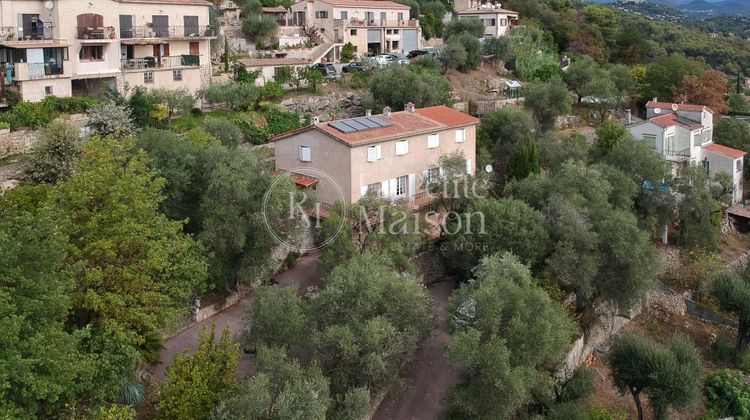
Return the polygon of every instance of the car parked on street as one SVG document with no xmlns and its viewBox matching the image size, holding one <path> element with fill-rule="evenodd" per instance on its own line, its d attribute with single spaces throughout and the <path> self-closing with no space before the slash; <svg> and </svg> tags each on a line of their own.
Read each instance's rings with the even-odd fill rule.
<svg viewBox="0 0 750 420">
<path fill-rule="evenodd" d="M 347 64 L 342 67 L 342 72 L 345 73 L 363 72 L 367 70 L 367 68 L 363 63 L 359 62 L 352 62 Z"/>
<path fill-rule="evenodd" d="M 332 77 L 336 76 L 337 72 L 335 68 L 332 64 L 328 63 L 315 63 L 317 64 L 312 65 L 311 69 L 312 68 L 320 72 L 325 77 Z"/>
</svg>

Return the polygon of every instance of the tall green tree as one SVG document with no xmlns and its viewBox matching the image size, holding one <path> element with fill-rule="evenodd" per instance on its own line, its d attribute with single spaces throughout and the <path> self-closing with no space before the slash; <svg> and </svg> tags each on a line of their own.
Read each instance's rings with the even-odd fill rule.
<svg viewBox="0 0 750 420">
<path fill-rule="evenodd" d="M 680 336 L 674 336 L 666 348 L 640 336 L 628 335 L 616 339 L 612 347 L 609 359 L 614 381 L 621 391 L 630 393 L 636 405 L 639 420 L 644 418 L 642 403 L 640 399 L 642 394 L 649 395 L 653 416 L 657 420 L 667 419 L 670 407 L 680 410 L 691 408 L 700 398 L 702 386 L 701 361 L 698 351 L 688 339 Z"/>
<path fill-rule="evenodd" d="M 548 131 L 554 128 L 557 117 L 565 115 L 571 111 L 572 105 L 572 100 L 566 86 L 560 78 L 554 78 L 547 82 L 532 84 L 527 90 L 525 97 L 525 107 L 531 110 L 537 122 L 544 131 Z"/>
<path fill-rule="evenodd" d="M 657 98 L 661 101 L 667 101 L 672 100 L 672 92 L 675 87 L 680 86 L 687 75 L 702 75 L 707 69 L 706 63 L 687 57 L 683 54 L 674 53 L 657 58 L 648 65 L 645 76 L 644 96 L 648 99 Z"/>
<path fill-rule="evenodd" d="M 159 212 L 163 182 L 149 166 L 149 160 L 144 152 L 135 152 L 131 140 L 92 139 L 84 147 L 84 153 L 76 172 L 60 189 L 59 199 L 61 212 L 69 221 L 66 232 L 71 241 L 66 260 L 76 280 L 70 322 L 78 327 L 93 324 L 124 337 L 132 346 L 143 345 L 146 336 L 159 330 L 190 311 L 192 300 L 204 288 L 206 279 L 206 262 L 201 246 L 182 232 L 182 223 L 171 221 Z"/>
<path fill-rule="evenodd" d="M 298 362 L 289 359 L 284 351 L 280 349 L 261 347 L 256 354 L 257 375 L 240 383 L 238 389 L 222 400 L 210 418 L 217 420 L 254 419 L 311 419 L 324 420 L 331 404 L 329 381 L 317 366 L 301 367 Z"/>
<path fill-rule="evenodd" d="M 709 186 L 709 179 L 705 169 L 694 166 L 685 169 L 676 186 L 677 191 L 684 195 L 677 203 L 677 211 L 680 223 L 678 240 L 680 245 L 686 248 L 694 249 L 717 250 L 720 233 L 721 216 L 720 211 L 721 205 L 712 195 Z"/>
<path fill-rule="evenodd" d="M 54 183 L 65 180 L 73 174 L 76 162 L 82 153 L 80 128 L 64 121 L 54 121 L 39 132 L 39 145 L 26 174 L 33 183 Z"/>
<path fill-rule="evenodd" d="M 742 276 L 732 273 L 721 273 L 716 275 L 712 280 L 712 291 L 722 309 L 737 315 L 739 321 L 738 332 L 735 348 L 735 353 L 739 356 L 745 353 L 750 342 L 750 283 L 748 280 L 748 270 Z"/>
<path fill-rule="evenodd" d="M 258 289 L 252 307 L 248 310 L 247 323 L 243 340 L 247 344 L 256 347 L 263 345 L 275 348 L 292 349 L 298 344 L 306 341 L 309 328 L 309 322 L 305 307 L 297 292 L 297 287 L 287 287 L 265 286 Z"/>
<path fill-rule="evenodd" d="M 236 386 L 236 372 L 240 355 L 239 345 L 233 342 L 229 328 L 223 330 L 220 340 L 216 341 L 214 325 L 208 331 L 204 328 L 199 337 L 199 344 L 194 354 L 190 355 L 187 348 L 181 355 L 177 356 L 173 364 L 167 369 L 167 380 L 158 390 L 156 401 L 158 412 L 158 417 L 166 419 L 207 419 L 216 405 L 225 394 L 234 390 Z"/>
<path fill-rule="evenodd" d="M 449 304 L 456 328 L 452 341 L 447 350 L 448 358 L 460 369 L 462 381 L 452 393 L 450 399 L 453 411 L 459 418 L 476 418 L 499 419 L 513 417 L 518 409 L 533 402 L 535 397 L 551 396 L 555 384 L 551 372 L 561 360 L 571 340 L 574 327 L 561 305 L 554 303 L 544 291 L 533 283 L 529 269 L 508 252 L 484 259 L 475 271 L 475 280 L 462 285 L 451 298 Z"/>
</svg>

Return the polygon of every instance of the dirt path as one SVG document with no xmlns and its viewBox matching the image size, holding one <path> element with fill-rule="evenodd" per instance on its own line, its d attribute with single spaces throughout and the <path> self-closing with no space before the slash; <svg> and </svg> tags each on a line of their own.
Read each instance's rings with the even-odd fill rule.
<svg viewBox="0 0 750 420">
<path fill-rule="evenodd" d="M 453 282 L 444 282 L 431 287 L 430 292 L 436 303 L 437 330 L 418 350 L 412 363 L 402 375 L 406 383 L 404 387 L 393 390 L 385 399 L 378 409 L 373 418 L 375 420 L 396 420 L 439 419 L 445 416 L 448 408 L 444 401 L 445 394 L 457 384 L 459 379 L 458 373 L 449 363 L 443 353 L 443 349 L 450 341 L 446 310 L 448 299 L 454 288 Z"/>
<path fill-rule="evenodd" d="M 160 362 L 150 367 L 149 371 L 158 382 L 164 379 L 167 367 L 172 364 L 176 356 L 182 353 L 187 348 L 192 353 L 197 347 L 199 334 L 204 326 L 208 327 L 212 324 L 216 324 L 217 336 L 224 328 L 229 327 L 236 341 L 239 337 L 244 325 L 244 315 L 247 309 L 252 305 L 254 295 L 248 295 L 243 300 L 206 320 L 195 324 L 166 340 L 164 349 L 160 353 Z M 317 270 L 321 255 L 316 251 L 300 257 L 295 266 L 289 270 L 278 274 L 274 277 L 274 281 L 282 285 L 298 284 L 300 295 L 304 294 L 309 286 L 320 285 L 320 277 Z M 255 374 L 251 355 L 242 353 L 239 363 L 238 373 L 241 379 Z"/>
</svg>

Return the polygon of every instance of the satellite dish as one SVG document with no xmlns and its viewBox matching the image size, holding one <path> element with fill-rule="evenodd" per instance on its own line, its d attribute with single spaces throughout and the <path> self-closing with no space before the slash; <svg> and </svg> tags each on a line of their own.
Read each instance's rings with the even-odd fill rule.
<svg viewBox="0 0 750 420">
<path fill-rule="evenodd" d="M 485 166 L 485 171 L 488 173 L 492 173 L 493 169 L 492 165 L 489 164 Z"/>
<path fill-rule="evenodd" d="M 677 112 L 679 108 L 677 104 L 673 103 L 671 107 L 672 111 Z"/>
<path fill-rule="evenodd" d="M 45 3 L 45 8 L 48 10 L 52 10 L 54 8 L 54 4 L 53 1 L 50 0 Z"/>
<path fill-rule="evenodd" d="M 654 111 L 655 114 L 661 114 L 661 109 L 659 108 L 655 108 Z"/>
</svg>

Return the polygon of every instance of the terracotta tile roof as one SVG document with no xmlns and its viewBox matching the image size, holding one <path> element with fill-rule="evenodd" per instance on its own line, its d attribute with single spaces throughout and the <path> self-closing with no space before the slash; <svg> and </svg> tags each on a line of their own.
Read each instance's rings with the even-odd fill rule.
<svg viewBox="0 0 750 420">
<path fill-rule="evenodd" d="M 452 108 L 444 106 L 436 106 L 427 108 L 417 109 L 414 113 L 406 111 L 392 113 L 390 119 L 378 114 L 378 117 L 392 123 L 391 126 L 350 133 L 344 133 L 326 123 L 309 126 L 279 135 L 270 140 L 278 141 L 312 129 L 315 129 L 340 142 L 352 146 L 356 146 L 401 138 L 471 125 L 478 124 L 480 120 Z"/>
<path fill-rule="evenodd" d="M 677 110 L 683 111 L 694 112 L 701 112 L 706 109 L 713 112 L 711 109 L 703 105 L 681 104 L 677 104 Z M 659 108 L 667 110 L 672 110 L 673 103 L 663 102 L 658 102 L 650 101 L 646 104 L 646 108 Z"/>
<path fill-rule="evenodd" d="M 709 145 L 702 147 L 707 150 L 725 155 L 734 158 L 740 158 L 746 155 L 747 153 L 743 151 L 735 149 L 725 146 L 713 143 Z"/>
<path fill-rule="evenodd" d="M 131 3 L 154 4 L 168 4 L 191 5 L 210 6 L 213 4 L 207 0 L 118 0 L 122 3 Z"/>
<path fill-rule="evenodd" d="M 447 126 L 455 126 L 477 124 L 481 121 L 480 120 L 467 114 L 446 106 L 442 105 L 425 108 L 417 109 L 417 113 Z"/>
<path fill-rule="evenodd" d="M 292 58 L 246 58 L 244 59 L 240 59 L 237 61 L 246 67 L 257 67 L 280 66 L 307 65 L 312 64 L 312 62 L 307 60 Z"/>
<path fill-rule="evenodd" d="M 693 130 L 695 129 L 704 128 L 700 123 L 681 117 L 673 113 L 662 115 L 662 116 L 652 118 L 649 121 L 657 124 L 663 127 L 669 127 L 677 125 L 683 126 Z"/>
<path fill-rule="evenodd" d="M 380 0 L 318 0 L 335 6 L 354 7 L 377 8 L 382 8 L 405 9 L 407 10 L 411 8 L 406 5 L 400 4 L 392 1 Z"/>
<path fill-rule="evenodd" d="M 276 6 L 274 7 L 262 7 L 261 9 L 262 13 L 285 13 L 288 11 L 282 6 Z"/>
<path fill-rule="evenodd" d="M 466 14 L 505 14 L 518 16 L 518 12 L 500 8 L 491 8 L 473 7 L 475 8 L 468 9 L 461 11 L 455 13 L 459 15 Z"/>
<path fill-rule="evenodd" d="M 296 185 L 305 188 L 307 188 L 318 183 L 319 179 L 315 177 L 310 176 L 294 172 L 289 172 L 281 169 L 274 172 L 274 175 L 278 176 L 284 174 L 290 174 L 293 178 Z"/>
</svg>

